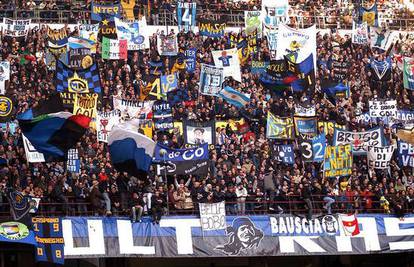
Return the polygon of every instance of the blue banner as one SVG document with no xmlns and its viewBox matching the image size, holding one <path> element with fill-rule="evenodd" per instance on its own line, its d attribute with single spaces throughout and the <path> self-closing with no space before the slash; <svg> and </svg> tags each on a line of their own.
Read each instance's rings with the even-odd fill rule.
<svg viewBox="0 0 414 267">
<path fill-rule="evenodd" d="M 294 92 L 301 92 L 307 89 L 313 89 L 315 86 L 315 75 L 313 55 L 314 54 L 310 54 L 306 59 L 299 63 L 295 63 L 289 60 L 287 56 L 285 56 L 286 63 L 288 76 L 292 76 L 296 78 L 291 82 L 291 86 Z"/>
<path fill-rule="evenodd" d="M 154 157 L 155 161 L 159 163 L 157 167 L 157 174 L 160 175 L 190 175 L 188 174 L 197 175 L 206 175 L 208 171 L 208 159 L 209 161 L 208 142 L 201 145 L 190 148 L 184 149 L 174 149 L 158 143 L 155 148 Z"/>
<path fill-rule="evenodd" d="M 314 117 L 296 117 L 295 115 L 294 119 L 296 131 L 296 135 L 300 135 L 301 134 L 309 136 L 315 136 L 317 133 L 317 119 Z"/>
<path fill-rule="evenodd" d="M 196 24 L 196 3 L 194 2 L 189 3 L 187 2 L 183 2 L 179 1 L 177 4 L 177 12 L 176 10 L 177 15 L 178 27 L 179 31 L 182 31 L 184 29 L 185 32 L 192 31 L 194 28 Z"/>
<path fill-rule="evenodd" d="M 177 73 L 172 73 L 174 74 L 166 75 L 162 75 L 160 79 L 161 91 L 161 95 L 165 96 L 170 92 L 176 90 L 178 87 L 178 77 Z"/>
<path fill-rule="evenodd" d="M 169 103 L 165 101 L 156 101 L 152 107 L 153 111 L 153 120 L 155 125 L 155 129 L 161 131 L 165 131 L 173 128 L 173 122 L 172 109 Z"/>
<path fill-rule="evenodd" d="M 373 79 L 379 81 L 387 81 L 391 79 L 391 72 L 392 66 L 391 57 L 387 57 L 385 60 L 381 61 L 375 60 L 376 59 L 371 59 L 370 66 L 373 71 Z"/>
<path fill-rule="evenodd" d="M 155 149 L 154 156 L 155 160 L 160 161 L 165 161 L 163 160 L 172 161 L 178 161 L 199 160 L 208 160 L 209 158 L 208 148 L 208 144 L 206 143 L 197 147 L 190 148 L 186 149 L 173 149 L 158 143 Z M 160 150 L 165 149 L 165 154 L 161 156 Z"/>
<path fill-rule="evenodd" d="M 195 71 L 196 67 L 197 52 L 197 48 L 190 48 L 186 50 L 185 51 L 185 55 L 186 71 L 190 73 L 192 73 Z"/>
<path fill-rule="evenodd" d="M 399 140 L 398 143 L 398 157 L 399 165 L 402 166 L 407 166 L 414 167 L 414 145 L 413 145 L 401 140 Z"/>
<path fill-rule="evenodd" d="M 67 157 L 67 171 L 71 172 L 72 173 L 80 173 L 80 160 L 79 156 L 78 151 L 77 149 L 69 149 Z"/>
<path fill-rule="evenodd" d="M 42 261 L 51 262 L 57 264 L 64 264 L 64 241 L 63 236 L 61 219 L 56 217 L 54 218 L 40 218 L 36 217 L 32 218 L 33 228 L 36 235 L 37 246 L 36 253 L 36 261 Z"/>
<path fill-rule="evenodd" d="M 272 153 L 273 155 L 273 159 L 276 161 L 281 162 L 285 164 L 293 165 L 295 162 L 294 148 L 292 144 L 286 145 L 284 145 L 274 144 Z"/>
<path fill-rule="evenodd" d="M 321 134 L 312 139 L 313 160 L 313 161 L 317 162 L 321 162 L 324 161 L 325 150 L 326 146 L 326 137 L 324 133 L 322 134 Z"/>
<path fill-rule="evenodd" d="M 105 20 L 109 21 L 113 21 L 115 16 L 116 17 L 120 18 L 121 16 L 121 8 L 120 4 L 111 4 L 105 5 L 94 3 L 92 1 L 91 7 L 92 11 L 91 13 L 91 17 L 92 21 L 97 21 L 99 22 Z"/>
<path fill-rule="evenodd" d="M 367 7 L 361 6 L 359 10 L 359 23 L 361 23 L 366 22 L 368 26 L 373 27 L 378 27 L 378 10 L 377 5 L 375 2 L 371 7 Z"/>
<path fill-rule="evenodd" d="M 219 38 L 223 36 L 224 36 L 224 31 L 226 27 L 226 23 L 224 19 L 215 20 L 205 19 L 200 19 L 199 24 L 199 31 L 200 35 L 209 37 L 214 38 Z"/>
<path fill-rule="evenodd" d="M 252 60 L 251 65 L 251 73 L 253 74 L 257 74 L 262 75 L 260 74 L 265 74 L 268 67 L 270 63 L 269 61 L 262 61 Z"/>
</svg>

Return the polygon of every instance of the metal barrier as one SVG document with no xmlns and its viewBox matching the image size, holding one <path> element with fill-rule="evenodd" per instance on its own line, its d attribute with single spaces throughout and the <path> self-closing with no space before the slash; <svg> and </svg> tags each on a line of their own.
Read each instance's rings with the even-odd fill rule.
<svg viewBox="0 0 414 267">
<path fill-rule="evenodd" d="M 287 201 L 269 201 L 264 198 L 263 201 L 248 201 L 244 202 L 247 211 L 244 213 L 237 209 L 238 202 L 226 202 L 226 206 L 232 205 L 236 208 L 232 209 L 229 215 L 239 215 L 250 214 L 248 215 L 261 214 L 283 213 L 292 214 L 305 214 L 308 210 L 305 205 L 305 202 L 296 195 L 288 196 Z M 36 214 L 40 216 L 83 216 L 106 215 L 100 210 L 93 210 L 89 202 L 75 202 L 74 198 L 69 198 L 66 203 L 59 202 L 53 203 L 47 203 L 41 202 L 37 213 Z M 363 196 L 353 196 L 360 201 L 355 201 L 341 200 L 346 196 L 336 196 L 335 201 L 331 207 L 333 213 L 346 213 L 353 212 L 376 213 L 388 213 L 381 205 L 380 201 L 372 201 L 370 209 L 363 203 Z M 174 203 L 170 202 L 164 213 L 171 215 L 198 215 L 198 203 L 193 203 L 193 207 L 188 209 L 178 209 L 174 207 Z M 312 206 L 314 214 L 323 214 L 328 212 L 322 207 L 326 202 L 323 201 L 323 196 L 319 195 L 313 195 Z M 0 203 L 0 218 L 10 217 L 10 207 L 8 203 Z M 112 214 L 115 215 L 121 215 L 130 216 L 129 209 Z M 411 213 L 414 211 L 406 207 L 406 213 Z M 145 209 L 149 215 L 151 210 Z"/>
<path fill-rule="evenodd" d="M 30 10 L 0 9 L 0 17 L 5 17 L 15 19 L 31 18 L 33 23 L 49 23 L 74 24 L 80 21 L 90 22 L 91 10 L 82 9 L 60 10 L 46 10 L 38 9 Z M 328 15 L 312 15 L 301 16 L 299 15 L 291 16 L 290 26 L 302 28 L 316 24 L 317 28 L 322 29 L 332 28 L 339 29 L 352 29 L 352 21 L 349 15 L 334 16 Z M 146 18 L 149 25 L 166 26 L 177 26 L 177 21 L 175 13 L 165 8 L 160 8 L 157 12 Z M 234 10 L 230 9 L 225 12 L 215 12 L 207 15 L 212 19 L 217 20 L 222 17 L 227 17 L 227 27 L 244 27 L 244 10 Z M 379 19 L 381 26 L 386 26 L 393 30 L 410 30 L 414 29 L 414 18 L 386 17 L 380 14 Z M 205 12 L 200 7 L 197 15 L 197 19 L 207 16 Z M 142 14 L 147 14 L 147 6 L 144 6 L 144 10 L 141 10 Z"/>
</svg>

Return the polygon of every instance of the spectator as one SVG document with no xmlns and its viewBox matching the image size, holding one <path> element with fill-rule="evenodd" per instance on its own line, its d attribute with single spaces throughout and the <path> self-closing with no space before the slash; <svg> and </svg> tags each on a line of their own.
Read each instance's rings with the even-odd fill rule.
<svg viewBox="0 0 414 267">
<path fill-rule="evenodd" d="M 91 190 L 89 195 L 94 215 L 94 216 L 98 216 L 102 211 L 103 206 L 102 204 L 105 199 L 104 198 L 99 188 L 99 183 L 97 180 L 93 180 L 92 183 Z"/>
<path fill-rule="evenodd" d="M 164 198 L 159 190 L 157 190 L 154 195 L 153 195 L 151 200 L 152 206 L 152 211 L 153 223 L 155 224 L 159 224 L 159 222 L 161 219 L 161 218 L 164 213 L 164 208 L 166 207 L 166 203 Z"/>
<path fill-rule="evenodd" d="M 131 207 L 131 218 L 133 223 L 136 222 L 142 222 L 142 219 L 141 219 L 143 212 L 143 208 L 145 204 L 142 198 L 137 193 L 133 193 L 132 196 L 130 207 Z M 156 219 L 153 221 L 156 221 L 158 224 L 157 220 L 157 218 L 159 222 L 161 215 L 159 215 L 159 219 L 157 216 Z"/>
<path fill-rule="evenodd" d="M 247 190 L 241 182 L 236 189 L 237 203 L 237 210 L 238 214 L 243 215 L 245 215 L 246 209 L 246 200 L 248 193 L 247 195 Z"/>
</svg>

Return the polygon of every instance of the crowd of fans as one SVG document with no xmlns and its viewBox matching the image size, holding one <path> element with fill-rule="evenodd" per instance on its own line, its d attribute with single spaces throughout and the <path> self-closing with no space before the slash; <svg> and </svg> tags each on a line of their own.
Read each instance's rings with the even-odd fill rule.
<svg viewBox="0 0 414 267">
<path fill-rule="evenodd" d="M 394 155 L 390 171 L 375 171 L 367 167 L 366 156 L 354 156 L 353 174 L 349 177 L 324 178 L 320 163 L 306 163 L 302 161 L 295 141 L 296 156 L 294 165 L 286 165 L 272 160 L 271 151 L 272 141 L 265 137 L 267 111 L 279 116 L 293 116 L 297 103 L 306 106 L 315 105 L 319 121 L 333 121 L 353 131 L 363 131 L 378 125 L 372 121 L 368 126 L 356 121 L 356 116 L 368 110 L 368 100 L 375 98 L 381 99 L 396 98 L 401 109 L 413 109 L 414 94 L 402 88 L 402 71 L 397 66 L 397 57 L 393 57 L 392 79 L 380 88 L 372 79 L 368 64 L 370 58 L 382 58 L 383 53 L 366 45 L 351 44 L 350 36 L 337 33 L 317 34 L 318 75 L 315 93 L 299 94 L 286 90 L 281 93 L 262 86 L 258 76 L 250 73 L 251 60 L 270 61 L 270 52 L 265 38 L 258 38 L 258 52 L 250 55 L 249 62 L 242 67 L 242 82 L 228 81 L 237 90 L 251 94 L 251 100 L 247 107 L 240 110 L 218 98 L 200 94 L 198 90 L 200 63 L 213 63 L 211 51 L 230 47 L 230 36 L 244 33 L 228 33 L 220 39 L 204 38 L 197 34 L 180 32 L 178 36 L 180 51 L 197 46 L 197 67 L 193 74 L 181 70 L 179 87 L 189 92 L 190 99 L 173 107 L 174 121 L 189 119 L 197 121 L 226 120 L 244 118 L 249 128 L 242 131 L 227 127 L 217 128 L 217 144 L 210 152 L 209 171 L 206 175 L 169 177 L 158 176 L 153 169 L 146 180 L 141 180 L 126 173 L 119 173 L 112 166 L 106 144 L 97 141 L 96 133 L 90 130 L 77 146 L 81 162 L 81 172 L 77 174 L 66 171 L 66 162 L 27 163 L 20 129 L 15 121 L 2 126 L 0 138 L 0 156 L 8 159 L 8 164 L 0 168 L 0 209 L 4 212 L 8 211 L 5 188 L 12 187 L 30 196 L 41 198 L 40 212 L 51 214 L 84 215 L 130 215 L 134 221 L 140 221 L 143 214 L 152 214 L 156 223 L 165 212 L 176 213 L 195 213 L 200 202 L 226 202 L 227 214 L 243 214 L 305 212 L 310 216 L 315 212 L 355 211 L 360 212 L 412 212 L 414 208 L 414 179 L 412 167 L 400 167 Z M 18 112 L 22 112 L 54 92 L 54 74 L 44 62 L 47 44 L 46 27 L 31 29 L 26 38 L 17 39 L 3 38 L 1 44 L 1 59 L 11 61 L 11 78 L 8 84 L 7 93 L 18 105 Z M 96 59 L 99 65 L 102 88 L 102 110 L 112 110 L 112 97 L 119 94 L 128 99 L 138 99 L 143 82 L 149 74 L 149 61 L 159 59 L 154 37 L 150 50 L 129 52 L 128 60 L 103 61 L 98 53 Z M 330 67 L 333 58 L 349 62 L 349 80 L 351 96 L 332 103 L 325 98 L 320 87 L 320 80 L 333 74 Z M 174 148 L 183 147 L 183 137 L 177 128 L 172 133 L 154 132 L 153 139 Z M 414 56 L 414 43 L 404 35 L 399 35 L 400 40 L 393 46 L 391 54 Z M 389 127 L 381 122 L 388 143 L 395 143 L 396 137 Z M 319 132 L 328 131 L 327 140 L 331 145 L 333 131 L 320 127 Z M 299 1 L 298 6 L 310 4 L 318 1 Z M 167 57 L 160 57 L 165 62 Z M 77 35 L 77 29 L 72 34 Z"/>
</svg>

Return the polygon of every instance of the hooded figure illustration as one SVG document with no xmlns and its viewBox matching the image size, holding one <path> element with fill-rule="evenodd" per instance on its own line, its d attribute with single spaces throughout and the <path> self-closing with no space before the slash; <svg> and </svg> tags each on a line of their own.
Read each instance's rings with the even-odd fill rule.
<svg viewBox="0 0 414 267">
<path fill-rule="evenodd" d="M 260 244 L 261 240 L 263 239 L 264 235 L 263 231 L 255 226 L 253 222 L 247 217 L 238 217 L 233 220 L 232 226 L 227 226 L 226 233 L 228 237 L 228 241 L 226 244 L 217 246 L 215 249 L 223 251 L 226 255 L 237 255 L 241 252 L 245 250 L 253 248 L 257 248 Z"/>
</svg>

